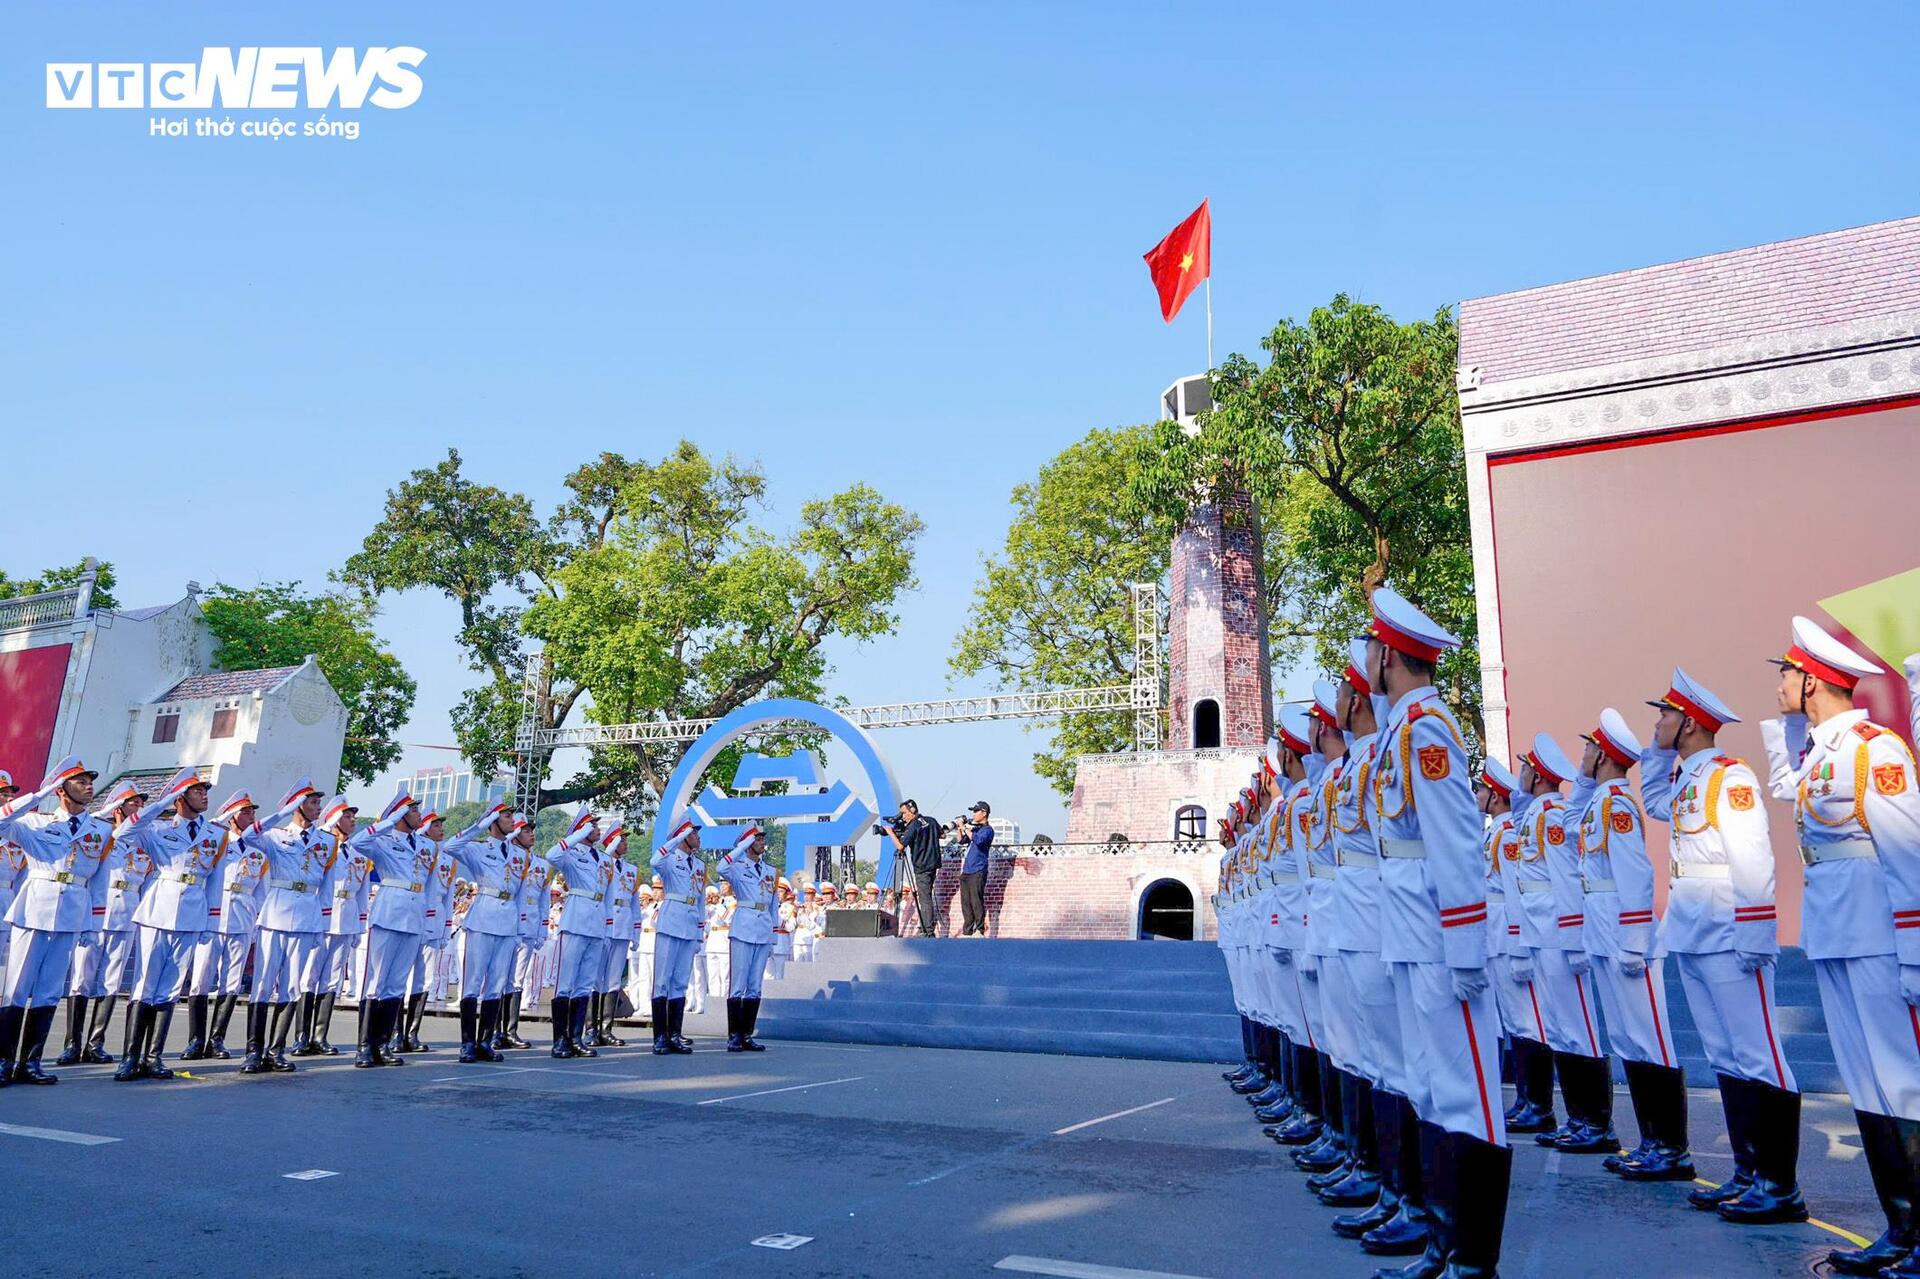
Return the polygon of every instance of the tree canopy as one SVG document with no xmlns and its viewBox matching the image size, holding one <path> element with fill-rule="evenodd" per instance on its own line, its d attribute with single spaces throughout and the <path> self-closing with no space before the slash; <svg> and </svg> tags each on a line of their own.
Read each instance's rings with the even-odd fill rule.
<svg viewBox="0 0 1920 1279">
<path fill-rule="evenodd" d="M 75 585 L 88 569 L 85 557 L 69 565 L 47 569 L 32 577 L 15 579 L 0 570 L 0 601 L 59 590 Z M 109 561 L 99 561 L 95 566 L 96 575 L 92 597 L 92 607 L 102 609 L 119 608 L 119 602 L 115 594 L 117 580 L 113 564 Z"/>
<path fill-rule="evenodd" d="M 417 687 L 394 654 L 383 646 L 373 628 L 373 609 L 365 599 L 344 593 L 304 594 L 297 582 L 245 588 L 219 584 L 200 598 L 204 617 L 216 641 L 212 664 L 219 670 L 248 670 L 297 665 L 310 654 L 349 710 L 340 782 L 370 783 L 397 760 L 402 749 L 394 737 L 410 715 Z"/>
<path fill-rule="evenodd" d="M 1189 436 L 1173 423 L 1161 423 L 1138 456 L 1133 489 L 1141 501 L 1175 519 L 1183 516 L 1194 496 L 1236 487 L 1252 492 L 1261 510 L 1271 555 L 1285 559 L 1285 571 L 1268 588 L 1300 634 L 1312 635 L 1316 656 L 1330 668 L 1342 664 L 1344 644 L 1365 618 L 1370 594 L 1386 581 L 1466 641 L 1440 665 L 1439 680 L 1478 734 L 1481 730 L 1477 636 L 1462 435 L 1454 379 L 1459 334 L 1450 309 L 1422 322 L 1398 323 L 1379 308 L 1340 295 L 1302 322 L 1282 320 L 1260 344 L 1270 357 L 1265 366 L 1236 353 L 1212 376 L 1214 411 L 1202 415 L 1198 435 Z"/>
<path fill-rule="evenodd" d="M 821 697 L 828 664 L 821 647 L 831 637 L 871 639 L 894 630 L 898 595 L 915 586 L 911 564 L 922 521 L 863 483 L 802 505 L 796 527 L 778 535 L 752 523 L 766 505 L 766 479 L 759 467 L 709 455 L 685 440 L 658 462 L 635 461 L 610 451 L 567 475 L 567 496 L 544 522 L 528 498 L 468 478 L 456 451 L 435 467 L 415 471 L 389 494 L 385 515 L 342 569 L 341 580 L 369 594 L 426 587 L 452 599 L 460 609 L 459 641 L 480 681 L 453 711 L 457 738 L 475 771 L 491 772 L 511 749 L 528 659 L 525 638 L 540 641 L 551 672 L 545 728 L 563 725 L 576 714 L 601 723 L 716 717 L 765 696 Z M 543 805 L 594 799 L 649 812 L 685 748 L 677 744 L 597 748 L 576 777 L 541 794 Z M 729 767 L 744 742 L 715 765 Z"/>
</svg>

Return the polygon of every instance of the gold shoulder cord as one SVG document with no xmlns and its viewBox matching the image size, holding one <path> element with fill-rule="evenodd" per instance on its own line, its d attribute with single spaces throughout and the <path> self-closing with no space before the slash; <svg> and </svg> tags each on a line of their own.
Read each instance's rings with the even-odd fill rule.
<svg viewBox="0 0 1920 1279">
<path fill-rule="evenodd" d="M 1358 798 L 1356 823 L 1350 827 L 1340 824 L 1337 812 L 1337 801 L 1333 813 L 1333 821 L 1337 832 L 1351 834 L 1368 829 L 1369 824 L 1366 812 L 1368 791 L 1372 774 L 1371 761 L 1361 763 L 1359 776 L 1356 787 Z"/>
<path fill-rule="evenodd" d="M 1676 818 L 1672 827 L 1679 833 L 1687 835 L 1695 835 L 1717 827 L 1718 801 L 1726 770 L 1726 765 L 1717 765 L 1708 780 L 1704 809 L 1704 821 L 1700 826 L 1689 828 L 1681 825 Z"/>
<path fill-rule="evenodd" d="M 1387 809 L 1383 795 L 1384 772 L 1374 776 L 1374 811 L 1386 821 L 1397 820 L 1411 809 L 1417 811 L 1417 802 L 1411 782 L 1411 722 L 1402 725 L 1399 744 L 1400 776 L 1403 796 L 1400 808 L 1391 811 Z"/>
<path fill-rule="evenodd" d="M 1803 778 L 1799 788 L 1796 805 L 1796 814 L 1802 831 L 1808 819 L 1819 825 L 1831 828 L 1845 825 L 1849 821 L 1856 821 L 1871 836 L 1871 828 L 1867 818 L 1864 801 L 1870 778 L 1869 746 L 1863 739 L 1857 743 L 1854 760 L 1854 796 L 1852 813 L 1833 820 L 1823 819 L 1810 804 L 1808 782 Z"/>
</svg>

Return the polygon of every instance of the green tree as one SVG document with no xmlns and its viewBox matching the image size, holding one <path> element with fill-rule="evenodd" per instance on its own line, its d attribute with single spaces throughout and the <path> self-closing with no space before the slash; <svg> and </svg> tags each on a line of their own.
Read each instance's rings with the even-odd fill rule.
<svg viewBox="0 0 1920 1279">
<path fill-rule="evenodd" d="M 830 636 L 871 639 L 894 629 L 898 594 L 915 586 L 910 565 L 922 522 L 864 484 L 804 505 L 796 529 L 776 536 L 750 522 L 765 501 L 766 480 L 759 468 L 710 457 L 685 441 L 657 464 L 606 453 L 567 476 L 568 499 L 542 524 L 525 497 L 467 479 L 456 452 L 435 468 L 415 472 L 390 495 L 385 516 L 342 570 L 342 579 L 370 594 L 424 586 L 452 597 L 461 609 L 460 642 L 483 680 L 455 710 L 455 734 L 476 772 L 493 770 L 511 748 L 527 660 L 522 635 L 542 641 L 551 673 L 544 727 L 560 727 L 576 712 L 602 723 L 717 717 L 763 696 L 820 697 L 827 666 L 821 647 Z M 542 805 L 592 799 L 642 815 L 649 812 L 686 747 L 676 744 L 596 748 L 584 769 L 564 786 L 542 791 Z M 731 768 L 741 749 L 791 748 L 809 737 L 777 734 L 741 743 L 715 763 L 714 773 Z"/>
<path fill-rule="evenodd" d="M 1463 445 L 1454 376 L 1458 336 L 1453 314 L 1444 308 L 1428 321 L 1398 323 L 1379 308 L 1341 295 L 1300 322 L 1283 320 L 1261 343 L 1270 358 L 1264 366 L 1236 353 L 1213 376 L 1214 411 L 1202 415 L 1199 433 L 1189 436 L 1173 423 L 1160 423 L 1135 475 L 1134 492 L 1143 502 L 1177 519 L 1195 497 L 1237 487 L 1252 492 L 1262 511 L 1268 538 L 1281 544 L 1288 566 L 1279 594 L 1282 607 L 1314 642 L 1316 656 L 1329 668 L 1343 664 L 1344 645 L 1366 614 L 1370 593 L 1387 581 L 1467 642 L 1442 663 L 1438 678 L 1478 735 L 1483 729 Z"/>
<path fill-rule="evenodd" d="M 417 686 L 391 651 L 383 646 L 373 627 L 373 608 L 367 600 L 345 593 L 304 594 L 296 582 L 243 588 L 220 584 L 201 597 L 203 615 L 216 641 L 213 663 L 220 670 L 252 670 L 300 664 L 310 654 L 349 710 L 341 767 L 341 782 L 370 783 L 397 760 L 402 747 L 393 739 L 411 712 Z"/>
<path fill-rule="evenodd" d="M 0 600 L 9 599 L 65 589 L 76 584 L 88 569 L 88 561 L 84 558 L 70 565 L 48 569 L 34 577 L 15 579 L 0 571 Z M 113 564 L 107 560 L 94 564 L 95 578 L 91 607 L 98 609 L 113 609 L 120 606 L 115 591 L 117 580 Z"/>
</svg>

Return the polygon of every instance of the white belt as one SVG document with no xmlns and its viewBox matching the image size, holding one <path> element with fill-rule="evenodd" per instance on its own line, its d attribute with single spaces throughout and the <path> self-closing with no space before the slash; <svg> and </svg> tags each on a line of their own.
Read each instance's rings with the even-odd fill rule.
<svg viewBox="0 0 1920 1279">
<path fill-rule="evenodd" d="M 1341 850 L 1336 853 L 1338 865 L 1359 868 L 1373 868 L 1378 866 L 1379 859 L 1375 855 L 1361 852 Z"/>
<path fill-rule="evenodd" d="M 486 890 L 490 895 L 503 902 L 512 900 L 514 896 L 513 891 L 503 888 L 490 888 Z"/>
<path fill-rule="evenodd" d="M 1274 886 L 1297 884 L 1300 878 L 1296 871 L 1272 872 L 1271 881 Z"/>
<path fill-rule="evenodd" d="M 1860 859 L 1875 859 L 1877 855 L 1870 838 L 1852 838 L 1844 840 L 1814 845 L 1800 844 L 1801 859 L 1807 867 L 1826 861 Z"/>
<path fill-rule="evenodd" d="M 571 899 L 583 899 L 595 902 L 599 902 L 603 900 L 603 894 L 597 893 L 588 893 L 583 890 L 576 890 L 567 892 L 567 897 Z"/>
<path fill-rule="evenodd" d="M 1488 890 L 1486 897 L 1487 903 L 1504 903 L 1505 899 L 1504 892 L 1497 890 Z"/>
<path fill-rule="evenodd" d="M 1334 880 L 1338 878 L 1336 870 L 1333 866 L 1315 862 L 1308 865 L 1308 873 L 1311 878 Z"/>
<path fill-rule="evenodd" d="M 1581 883 L 1583 893 L 1590 894 L 1616 891 L 1616 882 L 1612 879 L 1589 879 L 1582 876 Z"/>
<path fill-rule="evenodd" d="M 1423 841 L 1417 840 L 1396 839 L 1381 837 L 1380 842 L 1382 857 L 1393 859 L 1425 859 L 1427 854 Z"/>
<path fill-rule="evenodd" d="M 121 880 L 111 881 L 110 887 L 114 890 L 119 891 L 132 891 L 134 886 L 129 881 Z"/>
<path fill-rule="evenodd" d="M 1552 886 L 1550 882 L 1545 880 L 1521 880 L 1516 882 L 1516 891 L 1523 895 L 1537 895 L 1551 892 Z"/>
<path fill-rule="evenodd" d="M 71 885 L 83 882 L 80 877 L 69 871 L 52 872 L 36 870 L 30 875 L 30 879 L 40 882 L 49 882 L 64 885 Z"/>
<path fill-rule="evenodd" d="M 269 881 L 269 887 L 278 890 L 291 891 L 304 894 L 315 890 L 315 886 L 305 881 L 274 879 Z"/>
<path fill-rule="evenodd" d="M 159 876 L 164 880 L 187 886 L 193 886 L 200 882 L 201 877 L 193 872 L 162 871 Z"/>
<path fill-rule="evenodd" d="M 615 908 L 627 906 L 627 900 L 615 898 L 611 903 Z"/>
<path fill-rule="evenodd" d="M 1677 880 L 1683 878 L 1718 879 L 1726 879 L 1730 877 L 1730 868 L 1726 863 L 1712 864 L 1706 863 L 1688 864 L 1676 860 L 1670 863 L 1670 879 Z"/>
<path fill-rule="evenodd" d="M 685 904 L 690 906 L 695 904 L 694 898 L 690 895 L 680 895 L 670 894 L 665 897 L 666 901 Z"/>
</svg>

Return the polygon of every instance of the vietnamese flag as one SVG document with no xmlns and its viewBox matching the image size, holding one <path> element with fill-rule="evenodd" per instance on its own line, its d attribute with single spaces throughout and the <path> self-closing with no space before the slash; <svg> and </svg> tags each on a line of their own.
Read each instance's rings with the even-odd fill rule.
<svg viewBox="0 0 1920 1279">
<path fill-rule="evenodd" d="M 1175 317 L 1188 297 L 1210 273 L 1210 214 L 1208 202 L 1203 200 L 1202 204 L 1144 256 L 1159 296 L 1163 319 L 1169 322 Z"/>
</svg>

